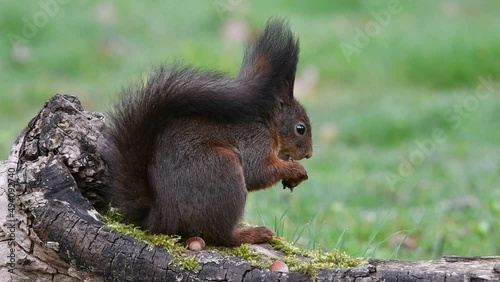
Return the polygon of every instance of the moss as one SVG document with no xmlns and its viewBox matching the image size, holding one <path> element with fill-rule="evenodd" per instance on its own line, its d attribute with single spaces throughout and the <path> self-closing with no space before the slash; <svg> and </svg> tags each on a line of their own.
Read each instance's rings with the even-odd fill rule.
<svg viewBox="0 0 500 282">
<path fill-rule="evenodd" d="M 324 252 L 320 250 L 305 251 L 300 249 L 291 243 L 281 238 L 275 238 L 269 243 L 273 248 L 282 252 L 286 255 L 284 261 L 292 272 L 302 272 L 314 277 L 322 270 L 336 268 L 345 268 L 354 267 L 366 264 L 365 260 L 358 258 L 354 258 L 349 256 L 345 253 L 338 250 L 334 250 L 331 252 Z"/>
<path fill-rule="evenodd" d="M 200 265 L 195 259 L 194 255 L 189 255 L 185 253 L 185 247 L 179 243 L 180 237 L 178 236 L 172 236 L 161 234 L 156 234 L 154 235 L 146 233 L 138 227 L 131 224 L 123 224 L 123 215 L 112 209 L 109 209 L 106 213 L 101 215 L 101 218 L 108 227 L 116 231 L 134 238 L 147 244 L 151 248 L 157 246 L 166 248 L 174 257 L 170 264 L 179 266 L 183 270 L 196 271 L 200 269 Z"/>
<path fill-rule="evenodd" d="M 283 252 L 286 256 L 299 255 L 303 255 L 304 251 L 301 250 L 296 246 L 282 238 L 278 237 L 274 237 L 271 241 L 270 244 L 274 249 Z"/>
<path fill-rule="evenodd" d="M 212 247 L 211 249 L 220 253 L 226 256 L 232 256 L 239 257 L 247 261 L 252 265 L 262 269 L 269 269 L 270 265 L 271 265 L 272 261 L 271 259 L 261 254 L 250 249 L 250 244 L 244 244 L 240 246 L 232 248 L 226 247 Z"/>
<path fill-rule="evenodd" d="M 360 266 L 366 263 L 363 259 L 353 258 L 342 252 L 337 250 L 330 252 L 324 252 L 320 250 L 304 251 L 284 239 L 275 237 L 270 243 L 273 248 L 284 253 L 286 257 L 282 259 L 287 265 L 290 271 L 295 272 L 302 272 L 314 277 L 322 270 L 334 268 L 344 268 Z M 149 247 L 158 246 L 163 247 L 170 251 L 174 258 L 170 263 L 178 266 L 184 270 L 198 271 L 201 267 L 196 260 L 194 255 L 190 255 L 185 252 L 185 247 L 179 243 L 180 237 L 160 234 L 154 235 L 147 234 L 136 226 L 122 223 L 124 217 L 117 212 L 111 209 L 107 213 L 101 216 L 104 222 L 112 229 L 146 243 Z M 252 265 L 261 269 L 268 269 L 274 260 L 258 252 L 251 250 L 250 245 L 245 244 L 235 248 L 221 247 L 209 247 L 209 249 L 219 252 L 224 255 L 239 257 L 247 261 Z"/>
<path fill-rule="evenodd" d="M 346 268 L 359 266 L 367 263 L 363 259 L 350 257 L 343 252 L 336 250 L 329 252 L 324 252 L 320 250 L 306 251 L 302 250 L 298 247 L 283 239 L 275 237 L 269 244 L 276 250 L 283 252 L 286 256 L 282 259 L 287 265 L 290 271 L 305 273 L 314 278 L 322 270 L 336 268 Z M 263 269 L 269 269 L 273 259 L 251 250 L 249 245 L 246 244 L 239 247 L 234 248 L 212 247 L 211 249 L 219 252 L 227 256 L 236 256 L 246 260 L 254 266 Z"/>
<path fill-rule="evenodd" d="M 201 268 L 197 260 L 196 260 L 194 255 L 183 255 L 179 256 L 176 256 L 171 262 L 172 264 L 177 265 L 183 270 L 198 271 L 201 269 Z"/>
</svg>

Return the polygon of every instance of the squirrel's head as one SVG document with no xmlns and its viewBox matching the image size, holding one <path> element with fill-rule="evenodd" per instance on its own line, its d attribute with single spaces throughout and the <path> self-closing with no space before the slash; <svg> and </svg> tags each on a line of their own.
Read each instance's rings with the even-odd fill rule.
<svg viewBox="0 0 500 282">
<path fill-rule="evenodd" d="M 305 109 L 292 97 L 293 101 L 291 103 L 285 102 L 280 102 L 279 129 L 280 145 L 278 155 L 282 160 L 299 160 L 303 158 L 310 158 L 312 155 L 312 143 L 311 126 Z"/>
<path fill-rule="evenodd" d="M 312 153 L 312 145 L 311 126 L 306 111 L 293 96 L 293 90 L 299 54 L 299 41 L 293 35 L 287 23 L 279 19 L 270 19 L 263 32 L 254 43 L 247 48 L 239 77 L 249 79 L 259 86 L 259 91 L 264 92 L 273 97 L 276 105 L 275 112 L 279 114 L 275 117 L 278 124 L 279 136 L 279 157 L 284 160 L 298 160 L 311 157 Z"/>
</svg>

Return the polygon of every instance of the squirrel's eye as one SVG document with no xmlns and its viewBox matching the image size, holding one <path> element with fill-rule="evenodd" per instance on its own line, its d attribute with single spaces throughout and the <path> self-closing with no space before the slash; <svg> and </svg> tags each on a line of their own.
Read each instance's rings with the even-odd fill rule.
<svg viewBox="0 0 500 282">
<path fill-rule="evenodd" d="M 300 135 L 304 135 L 305 131 L 306 131 L 306 127 L 303 124 L 299 123 L 300 124 L 297 124 L 295 128 L 296 132 Z"/>
</svg>

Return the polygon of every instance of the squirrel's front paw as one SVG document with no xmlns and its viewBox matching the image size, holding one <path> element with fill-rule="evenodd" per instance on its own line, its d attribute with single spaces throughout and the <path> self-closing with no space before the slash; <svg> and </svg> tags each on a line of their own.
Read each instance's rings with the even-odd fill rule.
<svg viewBox="0 0 500 282">
<path fill-rule="evenodd" d="M 291 163 L 294 165 L 292 175 L 285 178 L 282 179 L 283 189 L 289 188 L 292 193 L 293 189 L 297 186 L 303 181 L 308 179 L 308 177 L 307 172 L 303 166 L 296 162 Z"/>
</svg>

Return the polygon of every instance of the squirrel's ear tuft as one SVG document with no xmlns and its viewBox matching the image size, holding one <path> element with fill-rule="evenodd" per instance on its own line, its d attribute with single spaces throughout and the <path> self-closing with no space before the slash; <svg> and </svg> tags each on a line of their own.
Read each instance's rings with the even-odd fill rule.
<svg viewBox="0 0 500 282">
<path fill-rule="evenodd" d="M 293 35 L 287 22 L 281 19 L 273 18 L 268 21 L 264 30 L 255 42 L 247 47 L 240 72 L 239 77 L 259 80 L 271 88 L 278 87 L 280 88 L 284 86 L 289 89 L 283 89 L 287 93 L 293 95 L 293 88 L 298 60 L 299 48 L 299 42 Z"/>
</svg>

